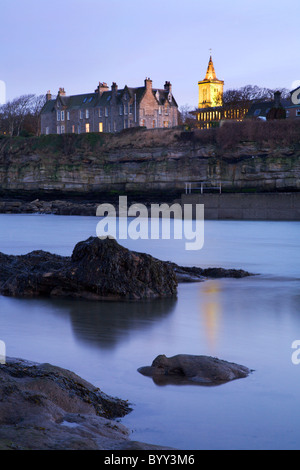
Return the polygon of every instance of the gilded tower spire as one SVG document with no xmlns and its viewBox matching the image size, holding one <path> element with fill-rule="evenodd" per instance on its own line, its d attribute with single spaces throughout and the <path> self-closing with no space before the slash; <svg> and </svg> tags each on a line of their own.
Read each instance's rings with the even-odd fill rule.
<svg viewBox="0 0 300 470">
<path fill-rule="evenodd" d="M 210 107 L 221 106 L 222 104 L 223 89 L 224 81 L 217 79 L 212 59 L 211 50 L 210 51 L 210 56 L 206 74 L 204 79 L 198 82 L 199 94 L 198 108 Z"/>
<path fill-rule="evenodd" d="M 208 80 L 217 79 L 213 63 L 211 54 L 210 57 L 209 61 L 205 78 L 205 80 Z"/>
</svg>

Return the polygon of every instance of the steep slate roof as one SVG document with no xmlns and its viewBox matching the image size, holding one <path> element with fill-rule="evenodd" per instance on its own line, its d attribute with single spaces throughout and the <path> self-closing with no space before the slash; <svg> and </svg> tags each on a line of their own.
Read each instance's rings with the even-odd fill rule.
<svg viewBox="0 0 300 470">
<path fill-rule="evenodd" d="M 266 117 L 268 112 L 271 108 L 275 106 L 275 101 L 273 100 L 269 100 L 271 101 L 257 102 L 252 104 L 249 109 L 247 115 L 246 113 L 246 117 Z M 280 102 L 283 108 L 285 108 L 289 106 L 290 105 L 290 101 L 286 99 L 281 99 Z"/>
<path fill-rule="evenodd" d="M 90 108 L 100 106 L 108 106 L 112 98 L 112 90 L 102 92 L 101 96 L 98 92 L 76 95 L 68 96 L 60 95 L 46 102 L 41 112 L 42 113 L 48 113 L 53 111 L 56 102 L 59 99 L 64 107 L 69 110 L 74 109 Z M 146 86 L 133 88 L 125 86 L 123 89 L 117 89 L 117 97 L 116 104 L 123 104 L 122 98 L 127 91 L 129 97 L 128 102 L 132 104 L 136 98 L 136 103 L 140 103 L 145 93 Z M 163 89 L 152 89 L 153 94 L 160 106 L 163 105 L 168 99 L 169 92 Z M 177 107 L 177 103 L 172 93 L 172 99 L 170 104 Z"/>
<path fill-rule="evenodd" d="M 43 107 L 41 111 L 41 113 L 48 113 L 54 111 L 54 107 L 56 100 L 50 100 L 46 102 Z"/>
</svg>

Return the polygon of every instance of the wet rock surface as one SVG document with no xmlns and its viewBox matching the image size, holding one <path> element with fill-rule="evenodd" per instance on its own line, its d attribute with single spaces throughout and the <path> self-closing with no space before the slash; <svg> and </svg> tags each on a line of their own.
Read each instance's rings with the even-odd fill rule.
<svg viewBox="0 0 300 470">
<path fill-rule="evenodd" d="M 153 381 L 158 385 L 176 384 L 180 385 L 189 384 L 194 384 L 207 386 L 218 385 L 237 379 L 246 377 L 253 371 L 242 365 L 222 360 L 215 357 L 200 355 L 179 354 L 172 357 L 167 357 L 164 355 L 159 355 L 153 360 L 152 365 L 139 368 L 138 371 L 142 374 L 146 376 L 152 377 Z"/>
<path fill-rule="evenodd" d="M 138 300 L 176 297 L 178 282 L 199 282 L 208 278 L 225 277 L 242 277 L 252 275 L 246 271 L 240 270 L 217 268 L 181 267 L 173 263 L 161 261 L 147 254 L 131 251 L 118 244 L 114 239 L 100 239 L 96 237 L 91 237 L 86 240 L 76 244 L 71 257 L 62 256 L 39 250 L 34 251 L 24 255 L 7 255 L 0 252 L 0 294 L 8 296 L 22 297 L 45 296 L 82 298 L 96 300 Z"/>
<path fill-rule="evenodd" d="M 40 364 L 15 358 L 7 358 L 6 364 L 0 364 L 0 450 L 74 450 L 145 449 L 152 449 L 161 447 L 139 442 L 130 441 L 128 429 L 114 419 L 125 415 L 132 410 L 126 401 L 118 398 L 111 397 L 70 371 L 47 363 Z"/>
<path fill-rule="evenodd" d="M 65 257 L 38 250 L 25 255 L 14 256 L 0 253 L 0 294 L 10 296 L 36 296 L 41 295 L 59 297 L 67 296 L 71 297 L 92 299 L 137 300 L 177 296 L 177 279 L 173 269 L 167 264 L 149 255 L 131 251 L 121 246 L 113 239 L 100 239 L 96 237 L 91 237 L 77 244 L 74 249 L 71 257 Z"/>
</svg>

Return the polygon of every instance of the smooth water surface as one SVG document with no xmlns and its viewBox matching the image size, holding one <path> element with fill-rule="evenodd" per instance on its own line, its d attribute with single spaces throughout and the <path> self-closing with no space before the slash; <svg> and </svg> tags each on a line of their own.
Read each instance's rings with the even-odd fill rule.
<svg viewBox="0 0 300 470">
<path fill-rule="evenodd" d="M 245 269 L 259 275 L 242 279 L 225 279 L 179 285 L 178 299 L 147 302 L 103 302 L 63 299 L 19 299 L 0 296 L 0 340 L 6 341 L 6 355 L 41 362 L 48 362 L 72 370 L 107 393 L 128 400 L 132 403 L 133 411 L 121 420 L 132 432 L 132 439 L 182 449 L 300 449 L 300 366 L 292 363 L 292 342 L 300 337 L 300 222 L 205 221 L 205 245 L 200 251 L 185 251 L 183 240 L 126 240 L 121 243 L 132 249 L 183 265 L 214 266 Z M 88 217 L 41 215 L 8 215 L 0 215 L 0 251 L 10 254 L 20 254 L 39 249 L 69 256 L 76 243 L 96 234 L 96 218 Z M 249 377 L 215 387 L 205 387 L 194 385 L 172 385 L 160 386 L 137 372 L 138 367 L 149 365 L 158 354 L 174 355 L 179 353 L 206 354 L 242 364 L 255 370 Z"/>
</svg>

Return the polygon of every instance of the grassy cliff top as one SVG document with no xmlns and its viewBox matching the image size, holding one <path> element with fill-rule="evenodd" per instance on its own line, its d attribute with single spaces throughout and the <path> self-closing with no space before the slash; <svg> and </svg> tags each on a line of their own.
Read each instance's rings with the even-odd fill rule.
<svg viewBox="0 0 300 470">
<path fill-rule="evenodd" d="M 133 128 L 114 134 L 96 133 L 82 134 L 44 135 L 37 137 L 11 137 L 0 135 L 0 155 L 58 154 L 67 155 L 79 154 L 84 155 L 102 152 L 116 151 L 120 149 L 136 149 L 179 146 L 191 147 L 206 145 L 213 145 L 219 150 L 224 151 L 237 150 L 241 144 L 253 144 L 259 147 L 266 146 L 272 149 L 289 147 L 294 150 L 300 150 L 300 118 L 299 121 L 280 120 L 267 122 L 257 121 L 246 121 L 237 123 L 228 121 L 219 128 L 203 130 L 198 129 L 190 131 L 185 131 L 180 128 L 168 129 L 153 129 Z"/>
</svg>

